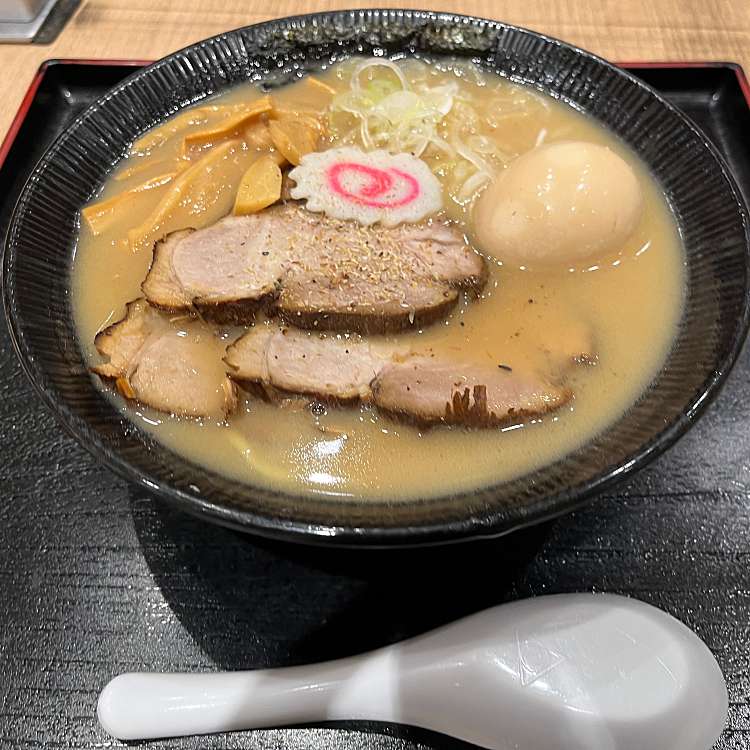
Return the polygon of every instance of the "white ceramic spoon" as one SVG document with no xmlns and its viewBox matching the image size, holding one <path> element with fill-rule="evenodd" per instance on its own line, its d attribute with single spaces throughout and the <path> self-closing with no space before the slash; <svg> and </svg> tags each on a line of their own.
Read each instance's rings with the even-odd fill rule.
<svg viewBox="0 0 750 750">
<path fill-rule="evenodd" d="M 407 641 L 358 656 L 310 666 L 216 674 L 122 674 L 111 681 L 100 694 L 97 717 L 106 732 L 125 741 L 334 720 L 363 719 L 400 723 L 432 729 L 493 750 L 709 750 L 725 725 L 728 702 L 724 678 L 711 652 L 692 631 L 675 619 L 650 605 L 614 595 L 570 594 L 536 598 L 495 607 Z"/>
</svg>

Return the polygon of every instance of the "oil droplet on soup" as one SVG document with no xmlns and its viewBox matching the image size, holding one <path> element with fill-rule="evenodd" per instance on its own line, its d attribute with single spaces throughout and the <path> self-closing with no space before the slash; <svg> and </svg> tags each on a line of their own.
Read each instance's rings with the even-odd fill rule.
<svg viewBox="0 0 750 750">
<path fill-rule="evenodd" d="M 504 265 L 487 255 L 489 278 L 480 299 L 464 298 L 447 317 L 423 329 L 384 337 L 398 344 L 496 367 L 543 368 L 547 350 L 591 333 L 597 364 L 577 367 L 568 379 L 575 398 L 560 410 L 507 428 L 477 429 L 444 426 L 422 429 L 389 418 L 370 406 L 315 406 L 296 401 L 268 403 L 241 392 L 239 409 L 225 423 L 172 417 L 127 402 L 107 389 L 108 396 L 143 429 L 189 460 L 236 479 L 296 493 L 311 493 L 389 501 L 440 494 L 505 481 L 552 462 L 579 448 L 623 414 L 638 398 L 663 365 L 679 326 L 684 292 L 684 256 L 674 219 L 661 189 L 644 165 L 606 129 L 569 107 L 484 72 L 481 96 L 474 99 L 473 145 L 494 144 L 508 162 L 541 144 L 583 141 L 608 147 L 628 164 L 639 180 L 644 206 L 637 227 L 618 251 L 587 265 L 533 269 Z M 127 210 L 100 216 L 96 236 L 84 221 L 73 265 L 73 306 L 81 346 L 91 364 L 101 361 L 92 341 L 98 332 L 123 316 L 126 303 L 141 296 L 141 285 L 151 264 L 152 240 L 128 244 L 128 235 L 148 221 L 169 183 L 159 184 L 180 157 L 192 164 L 203 152 L 200 142 L 190 154 L 180 154 L 182 139 L 171 135 L 157 147 L 145 140 L 143 152 L 124 159 L 104 186 L 99 200 L 126 192 Z M 177 205 L 164 223 L 169 227 L 191 227 L 200 201 L 214 221 L 232 208 L 237 182 L 249 163 L 244 153 L 231 149 L 211 167 L 210 185 L 195 190 L 196 201 Z M 445 216 L 459 223 L 469 237 L 473 235 L 470 207 L 474 195 L 461 195 L 457 185 L 467 183 L 461 167 L 442 154 L 425 158 L 445 188 Z M 470 79 L 457 77 L 448 64 L 437 67 L 409 63 L 405 75 L 429 80 L 434 87 L 458 81 L 460 87 L 474 86 Z M 296 83 L 274 93 L 291 109 L 315 106 L 309 88 Z M 209 104 L 232 105 L 261 99 L 261 92 L 247 84 L 215 99 Z M 351 63 L 318 74 L 319 82 L 341 92 L 350 81 Z M 206 103 L 196 106 L 196 117 L 210 129 L 217 121 Z M 327 145 L 339 146 L 342 129 L 333 128 Z M 228 328 L 221 331 L 228 345 L 239 332 Z M 221 192 L 228 185 L 236 185 L 229 198 Z"/>
</svg>

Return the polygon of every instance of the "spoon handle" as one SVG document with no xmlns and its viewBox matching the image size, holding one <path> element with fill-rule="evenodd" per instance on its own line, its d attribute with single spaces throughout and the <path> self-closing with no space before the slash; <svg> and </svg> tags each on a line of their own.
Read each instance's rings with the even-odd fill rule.
<svg viewBox="0 0 750 750">
<path fill-rule="evenodd" d="M 97 710 L 99 722 L 108 733 L 122 740 L 150 739 L 201 734 L 347 718 L 360 718 L 365 714 L 387 714 L 392 702 L 393 665 L 387 654 L 377 652 L 363 657 L 354 657 L 318 665 L 265 670 L 203 674 L 157 673 L 125 673 L 111 680 L 100 695 Z"/>
</svg>

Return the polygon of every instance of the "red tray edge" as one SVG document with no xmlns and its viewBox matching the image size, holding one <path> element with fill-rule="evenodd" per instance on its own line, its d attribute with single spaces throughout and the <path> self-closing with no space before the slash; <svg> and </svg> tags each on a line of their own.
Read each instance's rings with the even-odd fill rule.
<svg viewBox="0 0 750 750">
<path fill-rule="evenodd" d="M 44 61 L 40 66 L 27 90 L 6 134 L 0 146 L 0 168 L 2 167 L 31 105 L 38 89 L 49 67 L 55 65 L 107 65 L 141 67 L 150 64 L 153 60 L 84 58 L 58 58 Z M 750 83 L 743 69 L 738 63 L 715 61 L 622 61 L 614 63 L 620 67 L 631 69 L 656 68 L 674 69 L 685 68 L 723 67 L 731 68 L 737 77 L 738 83 L 749 108 L 750 108 Z"/>
</svg>

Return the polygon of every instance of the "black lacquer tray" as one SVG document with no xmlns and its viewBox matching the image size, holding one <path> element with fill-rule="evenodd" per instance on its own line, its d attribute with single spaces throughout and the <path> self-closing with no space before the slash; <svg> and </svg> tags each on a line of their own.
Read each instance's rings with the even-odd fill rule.
<svg viewBox="0 0 750 750">
<path fill-rule="evenodd" d="M 357 552 L 294 547 L 254 539 L 181 515 L 126 484 L 102 467 L 68 437 L 33 392 L 16 361 L 4 324 L 0 322 L 0 670 L 0 747 L 95 748 L 117 746 L 96 724 L 95 705 L 99 689 L 117 672 L 129 670 L 207 670 L 277 666 L 342 656 L 392 642 L 484 607 L 510 599 L 556 592 L 602 590 L 629 594 L 663 608 L 695 629 L 713 650 L 728 679 L 731 702 L 729 724 L 717 748 L 750 749 L 750 353 L 744 352 L 724 389 L 705 417 L 670 451 L 615 492 L 558 521 L 494 541 L 434 549 Z M 0 221 L 4 233 L 12 206 L 26 177 L 51 140 L 88 104 L 135 69 L 132 62 L 54 61 L 41 68 L 0 151 Z M 750 199 L 750 90 L 740 70 L 729 64 L 631 64 L 627 66 L 691 116 L 726 156 L 746 197 Z M 420 730 L 382 725 L 355 724 L 267 731 L 151 743 L 153 748 L 303 748 L 350 749 L 465 748 L 469 746 Z"/>
</svg>

